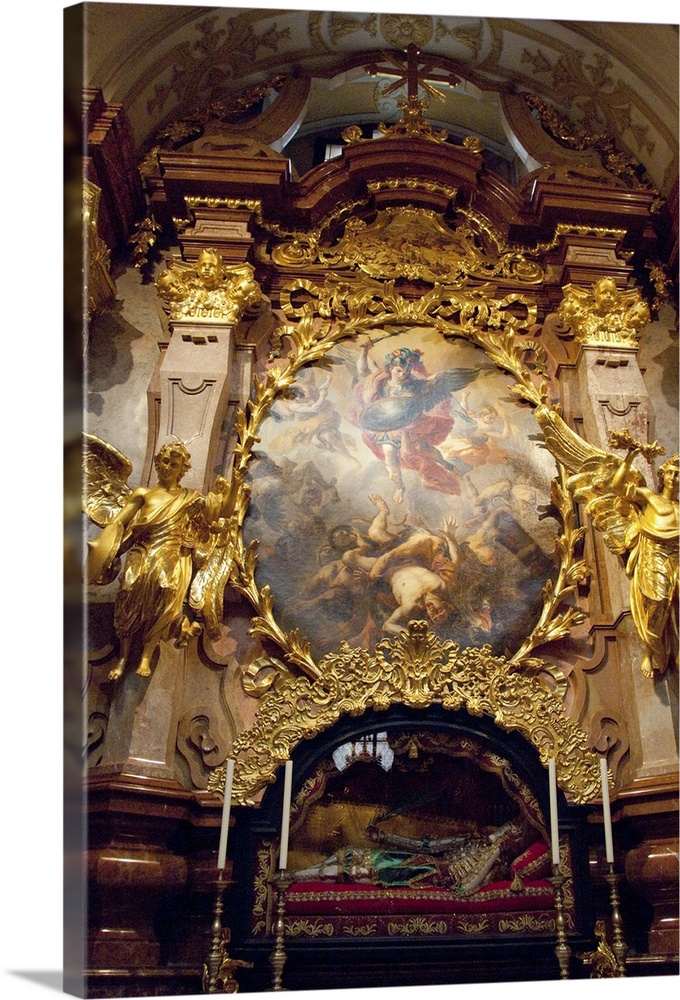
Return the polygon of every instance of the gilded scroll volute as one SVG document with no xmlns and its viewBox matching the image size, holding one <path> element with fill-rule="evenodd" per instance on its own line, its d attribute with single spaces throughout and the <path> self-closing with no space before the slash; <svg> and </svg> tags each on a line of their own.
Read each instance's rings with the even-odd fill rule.
<svg viewBox="0 0 680 1000">
<path fill-rule="evenodd" d="M 451 288 L 464 288 L 470 279 L 485 282 L 500 278 L 512 279 L 524 285 L 535 285 L 543 280 L 544 270 L 529 252 L 508 244 L 487 219 L 471 210 L 459 210 L 454 224 L 449 224 L 439 213 L 421 207 L 394 206 L 381 210 L 370 223 L 354 215 L 346 223 L 343 235 L 331 246 L 322 245 L 320 230 L 310 234 L 301 233 L 273 248 L 272 259 L 281 267 L 298 266 L 303 263 L 335 270 L 351 270 L 382 282 L 403 279 L 443 284 Z M 414 179 L 400 179 L 401 186 L 427 186 L 427 182 Z M 371 190 L 388 187 L 391 182 L 387 179 L 371 185 Z M 454 197 L 455 191 L 446 193 Z"/>
</svg>

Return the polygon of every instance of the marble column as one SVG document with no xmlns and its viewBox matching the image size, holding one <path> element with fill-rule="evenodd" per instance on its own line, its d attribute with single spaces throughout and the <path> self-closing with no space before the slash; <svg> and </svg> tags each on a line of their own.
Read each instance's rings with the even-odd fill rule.
<svg viewBox="0 0 680 1000">
<path fill-rule="evenodd" d="M 97 774 L 120 774 L 176 780 L 176 734 L 183 706 L 182 698 L 185 681 L 187 647 L 177 649 L 170 641 L 159 644 L 157 658 L 150 677 L 141 677 L 133 672 L 118 683 L 110 706 L 106 740 L 101 761 L 97 767 Z"/>
</svg>

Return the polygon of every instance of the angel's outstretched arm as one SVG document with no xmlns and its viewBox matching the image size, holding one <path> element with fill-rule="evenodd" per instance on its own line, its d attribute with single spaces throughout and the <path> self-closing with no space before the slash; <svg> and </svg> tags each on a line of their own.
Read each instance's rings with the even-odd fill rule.
<svg viewBox="0 0 680 1000">
<path fill-rule="evenodd" d="M 125 503 L 120 512 L 114 519 L 124 526 L 128 525 L 136 514 L 141 508 L 144 502 L 145 490 L 140 489 L 133 492 Z"/>
<path fill-rule="evenodd" d="M 357 366 L 358 375 L 362 378 L 367 376 L 370 372 L 378 369 L 378 366 L 374 360 L 368 357 L 368 353 L 373 344 L 370 338 L 367 338 L 362 344 Z"/>
<path fill-rule="evenodd" d="M 189 603 L 192 608 L 202 612 L 205 628 L 211 638 L 218 638 L 223 611 L 224 590 L 228 581 L 233 561 L 233 547 L 237 525 L 234 515 L 238 502 L 247 503 L 248 487 L 243 486 L 244 474 L 243 470 L 234 470 L 230 482 L 222 477 L 217 477 L 213 492 L 209 494 L 207 511 L 212 539 L 207 551 L 203 554 L 204 562 L 194 576 L 189 593 Z M 219 526 L 216 522 L 221 518 L 226 519 L 226 524 Z"/>
<path fill-rule="evenodd" d="M 645 492 L 631 477 L 631 469 L 633 460 L 642 450 L 642 446 L 638 445 L 629 449 L 625 457 L 622 459 L 611 480 L 611 489 L 616 492 L 624 492 L 629 500 L 642 500 L 646 499 Z"/>
<path fill-rule="evenodd" d="M 237 502 L 242 496 L 241 488 L 243 485 L 245 473 L 241 470 L 234 470 L 230 482 L 220 475 L 215 482 L 213 490 L 220 498 L 219 515 L 220 518 L 229 518 L 233 515 Z"/>
</svg>

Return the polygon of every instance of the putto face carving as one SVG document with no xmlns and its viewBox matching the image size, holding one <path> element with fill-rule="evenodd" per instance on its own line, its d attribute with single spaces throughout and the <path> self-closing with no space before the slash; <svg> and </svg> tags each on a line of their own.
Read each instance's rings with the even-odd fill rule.
<svg viewBox="0 0 680 1000">
<path fill-rule="evenodd" d="M 212 290 L 218 286 L 223 276 L 223 271 L 222 260 L 219 254 L 210 250 L 206 250 L 201 252 L 198 258 L 196 266 L 196 271 L 202 283 L 207 289 Z"/>
</svg>

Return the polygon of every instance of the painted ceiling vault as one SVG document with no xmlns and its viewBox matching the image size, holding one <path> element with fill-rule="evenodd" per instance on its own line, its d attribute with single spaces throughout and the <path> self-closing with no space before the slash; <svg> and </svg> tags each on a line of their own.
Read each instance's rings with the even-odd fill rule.
<svg viewBox="0 0 680 1000">
<path fill-rule="evenodd" d="M 427 119 L 460 142 L 470 135 L 480 141 L 494 168 L 516 183 L 525 174 L 548 163 L 554 143 L 536 142 L 536 111 L 518 113 L 517 96 L 532 94 L 571 124 L 571 149 L 580 134 L 615 136 L 623 154 L 638 162 L 647 182 L 667 196 L 678 174 L 678 37 L 676 25 L 554 21 L 423 14 L 280 10 L 108 3 L 86 5 L 86 84 L 102 90 L 105 100 L 123 104 L 140 158 L 168 135 L 183 136 L 177 124 L 215 105 L 237 130 L 247 131 L 247 111 L 257 97 L 258 138 L 291 158 L 299 173 L 310 166 L 301 147 L 306 137 L 331 136 L 349 124 L 394 123 L 400 115 L 396 101 L 406 93 L 406 48 L 412 43 L 420 49 L 420 97 L 429 102 Z M 270 134 L 262 134 L 263 114 L 270 106 Z M 276 106 L 286 84 L 285 115 Z"/>
</svg>

